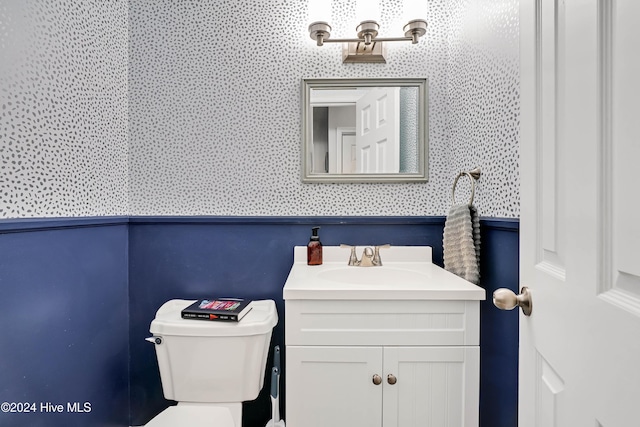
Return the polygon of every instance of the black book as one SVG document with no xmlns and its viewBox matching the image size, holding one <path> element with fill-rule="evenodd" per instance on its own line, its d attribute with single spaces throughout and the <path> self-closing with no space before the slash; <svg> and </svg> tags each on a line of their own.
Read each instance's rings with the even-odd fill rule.
<svg viewBox="0 0 640 427">
<path fill-rule="evenodd" d="M 182 310 L 181 314 L 183 319 L 193 319 L 219 321 L 239 321 L 252 309 L 251 300 L 232 298 L 212 298 L 210 299 L 201 299 Z"/>
</svg>

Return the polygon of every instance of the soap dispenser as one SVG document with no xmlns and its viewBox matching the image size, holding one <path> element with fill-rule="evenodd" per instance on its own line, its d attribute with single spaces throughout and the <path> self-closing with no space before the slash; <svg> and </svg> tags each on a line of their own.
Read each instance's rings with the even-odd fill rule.
<svg viewBox="0 0 640 427">
<path fill-rule="evenodd" d="M 320 241 L 318 234 L 319 227 L 312 227 L 312 234 L 309 242 L 307 246 L 307 260 L 308 265 L 321 265 L 323 261 L 322 244 Z"/>
</svg>

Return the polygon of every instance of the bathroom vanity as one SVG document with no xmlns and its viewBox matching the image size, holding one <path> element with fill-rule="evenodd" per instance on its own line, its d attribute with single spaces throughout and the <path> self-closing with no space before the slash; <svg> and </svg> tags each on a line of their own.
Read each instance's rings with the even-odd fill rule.
<svg viewBox="0 0 640 427">
<path fill-rule="evenodd" d="M 283 290 L 285 302 L 286 386 L 286 422 L 288 427 L 418 426 L 449 427 L 477 427 L 479 398 L 479 301 L 486 299 L 484 290 L 431 263 L 431 247 L 392 247 L 380 250 L 382 266 L 369 267 L 347 266 L 350 250 L 337 247 L 324 247 L 324 265 L 311 267 L 306 264 L 306 247 L 294 247 L 294 263 Z"/>
</svg>

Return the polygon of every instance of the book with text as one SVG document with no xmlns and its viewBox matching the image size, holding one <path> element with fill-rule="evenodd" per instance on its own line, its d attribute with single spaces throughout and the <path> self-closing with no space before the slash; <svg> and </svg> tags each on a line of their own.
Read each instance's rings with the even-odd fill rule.
<svg viewBox="0 0 640 427">
<path fill-rule="evenodd" d="M 251 300 L 232 298 L 212 298 L 210 299 L 201 299 L 182 310 L 181 314 L 182 318 L 189 319 L 231 321 L 240 321 L 251 309 Z"/>
</svg>

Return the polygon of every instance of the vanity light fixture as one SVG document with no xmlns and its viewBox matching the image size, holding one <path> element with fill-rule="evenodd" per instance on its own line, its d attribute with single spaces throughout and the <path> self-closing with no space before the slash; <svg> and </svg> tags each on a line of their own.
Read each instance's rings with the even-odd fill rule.
<svg viewBox="0 0 640 427">
<path fill-rule="evenodd" d="M 411 19 L 403 26 L 404 37 L 377 37 L 379 33 L 379 25 L 374 18 L 361 21 L 356 28 L 357 38 L 330 39 L 332 28 L 326 20 L 316 20 L 309 25 L 309 34 L 319 47 L 327 43 L 343 43 L 343 62 L 353 63 L 358 62 L 370 63 L 375 62 L 385 62 L 385 47 L 383 42 L 402 41 L 410 41 L 414 44 L 418 43 L 420 38 L 426 33 L 427 23 L 425 19 Z M 325 3 L 319 8 L 324 9 L 331 3 L 326 0 L 315 0 Z M 362 7 L 357 7 L 359 13 L 362 11 Z M 359 0 L 358 6 L 365 2 Z M 368 0 L 367 5 L 373 5 Z"/>
</svg>

